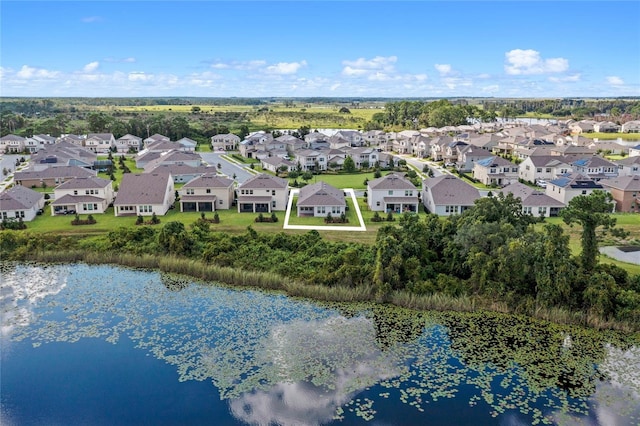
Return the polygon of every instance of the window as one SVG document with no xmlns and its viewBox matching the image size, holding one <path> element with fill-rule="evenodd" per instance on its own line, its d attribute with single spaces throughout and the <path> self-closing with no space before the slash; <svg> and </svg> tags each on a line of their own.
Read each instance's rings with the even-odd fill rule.
<svg viewBox="0 0 640 426">
<path fill-rule="evenodd" d="M 379 207 L 381 203 L 379 202 L 381 201 L 377 201 L 376 203 L 376 207 L 377 205 Z"/>
<path fill-rule="evenodd" d="M 388 195 L 393 195 L 393 190 L 389 190 L 388 193 Z"/>
<path fill-rule="evenodd" d="M 538 212 L 539 216 L 546 216 L 547 210 L 547 208 L 545 207 L 538 207 Z"/>
<path fill-rule="evenodd" d="M 221 200 L 223 199 L 219 200 L 219 205 L 222 205 L 223 204 L 223 200 Z"/>
<path fill-rule="evenodd" d="M 209 188 L 207 188 L 206 191 L 207 194 L 210 194 L 211 193 L 211 189 Z"/>
<path fill-rule="evenodd" d="M 76 190 L 74 190 L 73 193 L 74 195 L 78 195 L 78 191 Z"/>
<path fill-rule="evenodd" d="M 6 212 L 2 212 L 2 217 L 3 219 L 7 219 L 7 212 L 5 211 Z"/>
<path fill-rule="evenodd" d="M 546 172 L 549 173 L 551 173 L 551 168 L 546 168 Z"/>
<path fill-rule="evenodd" d="M 194 189 L 192 188 L 186 188 L 185 190 L 185 194 L 188 195 L 194 195 Z"/>
<path fill-rule="evenodd" d="M 538 168 L 536 169 L 537 173 L 542 173 L 542 168 Z"/>
<path fill-rule="evenodd" d="M 586 190 L 582 190 L 582 195 L 586 195 L 587 193 L 587 191 Z"/>
<path fill-rule="evenodd" d="M 531 214 L 532 213 L 532 209 L 529 205 L 529 207 L 523 207 L 523 213 L 527 214 Z"/>
<path fill-rule="evenodd" d="M 274 190 L 273 189 L 271 193 L 273 197 L 274 196 L 276 195 L 276 191 Z"/>
<path fill-rule="evenodd" d="M 272 201 L 272 208 L 275 208 L 276 206 L 276 201 L 274 201 L 276 200 Z"/>
</svg>

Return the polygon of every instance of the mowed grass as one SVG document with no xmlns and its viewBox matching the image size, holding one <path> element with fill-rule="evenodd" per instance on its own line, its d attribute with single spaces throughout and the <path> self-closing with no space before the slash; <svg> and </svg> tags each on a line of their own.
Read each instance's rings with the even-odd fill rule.
<svg viewBox="0 0 640 426">
<path fill-rule="evenodd" d="M 334 223 L 326 224 L 324 221 L 324 217 L 315 217 L 311 216 L 299 217 L 297 215 L 297 202 L 298 198 L 296 195 L 293 201 L 290 218 L 289 219 L 289 224 L 294 225 L 324 226 L 360 226 L 360 224 L 351 196 L 344 197 L 348 208 L 345 215 L 348 222 L 346 223 Z M 331 215 L 335 218 L 339 217 L 339 215 Z"/>
<path fill-rule="evenodd" d="M 579 135 L 591 139 L 597 138 L 600 140 L 616 140 L 620 137 L 622 140 L 633 141 L 640 141 L 640 133 L 608 133 L 594 132 L 592 133 L 583 133 Z"/>
<path fill-rule="evenodd" d="M 307 182 L 311 184 L 322 181 L 330 185 L 340 189 L 347 188 L 359 189 L 363 190 L 366 189 L 365 179 L 371 180 L 375 179 L 374 172 L 370 172 L 366 173 L 357 173 L 349 174 L 345 173 L 333 174 L 326 174 L 314 175 L 312 179 Z M 296 180 L 299 182 L 305 182 L 299 177 L 295 179 Z M 389 171 L 385 171 L 381 173 L 383 176 L 389 173 Z M 289 179 L 291 184 L 295 180 Z"/>
</svg>

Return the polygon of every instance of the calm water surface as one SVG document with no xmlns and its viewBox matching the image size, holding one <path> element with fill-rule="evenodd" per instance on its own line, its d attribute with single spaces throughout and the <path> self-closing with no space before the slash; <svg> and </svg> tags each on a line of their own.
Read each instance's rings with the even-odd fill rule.
<svg viewBox="0 0 640 426">
<path fill-rule="evenodd" d="M 640 423 L 640 352 L 636 337 L 596 332 L 494 314 L 425 314 L 372 306 L 322 305 L 274 294 L 201 284 L 173 276 L 108 266 L 67 265 L 55 266 L 0 264 L 2 284 L 1 418 L 1 425 L 124 425 L 131 424 L 290 425 L 359 424 L 388 425 L 524 425 L 533 424 L 636 425 Z"/>
</svg>

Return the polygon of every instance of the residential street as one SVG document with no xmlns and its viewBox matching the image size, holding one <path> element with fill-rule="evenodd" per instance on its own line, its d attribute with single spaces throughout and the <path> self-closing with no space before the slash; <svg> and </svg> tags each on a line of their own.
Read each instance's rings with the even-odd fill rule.
<svg viewBox="0 0 640 426">
<path fill-rule="evenodd" d="M 202 159 L 209 165 L 215 167 L 219 164 L 221 164 L 219 171 L 231 178 L 236 174 L 236 180 L 240 185 L 254 175 L 248 167 L 231 162 L 222 157 L 223 153 L 215 152 L 199 152 Z"/>
</svg>

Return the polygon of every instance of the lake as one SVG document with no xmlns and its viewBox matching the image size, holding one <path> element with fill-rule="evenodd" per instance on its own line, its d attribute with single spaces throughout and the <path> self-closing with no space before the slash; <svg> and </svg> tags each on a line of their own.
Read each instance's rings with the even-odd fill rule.
<svg viewBox="0 0 640 426">
<path fill-rule="evenodd" d="M 376 305 L 322 304 L 271 293 L 195 282 L 188 278 L 110 266 L 1 264 L 1 425 L 135 425 L 139 424 L 280 425 L 524 425 L 533 424 L 636 425 L 640 423 L 640 337 L 552 324 L 521 317 L 489 313 L 421 313 Z"/>
</svg>

